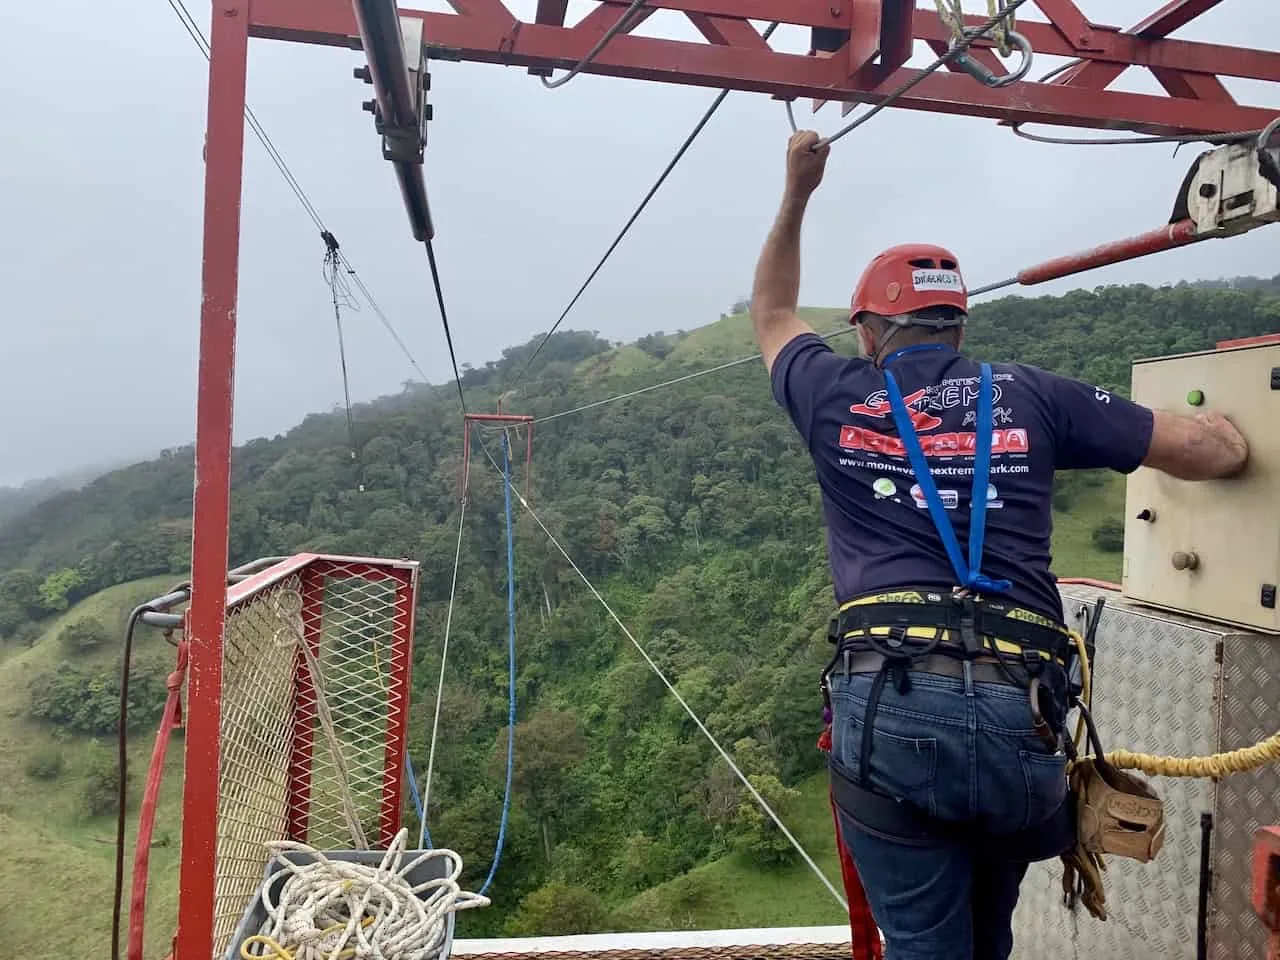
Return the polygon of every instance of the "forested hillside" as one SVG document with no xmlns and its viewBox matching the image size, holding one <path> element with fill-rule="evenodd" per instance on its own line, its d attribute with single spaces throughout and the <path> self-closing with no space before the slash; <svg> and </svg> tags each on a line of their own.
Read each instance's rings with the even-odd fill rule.
<svg viewBox="0 0 1280 960">
<path fill-rule="evenodd" d="M 817 490 L 800 441 L 771 399 L 763 367 L 756 362 L 538 425 L 530 497 L 543 519 L 782 816 L 812 817 L 820 710 L 814 681 L 827 653 L 823 633 L 830 600 Z M 793 869 L 791 851 L 537 527 L 521 516 L 516 533 L 519 634 L 515 802 L 491 909 L 464 915 L 465 935 L 683 926 L 705 916 L 714 878 L 691 869 L 727 855 L 762 877 Z M 422 566 L 411 749 L 422 772 L 457 534 L 462 445 L 455 386 L 417 386 L 354 410 L 357 451 L 353 458 L 344 415 L 312 415 L 286 435 L 250 441 L 234 452 L 232 563 L 302 549 L 420 559 Z M 0 634 L 12 646 L 39 637 L 48 616 L 106 587 L 156 575 L 182 576 L 188 564 L 192 450 L 185 447 L 54 496 L 0 527 Z M 464 854 L 469 884 L 478 884 L 488 868 L 499 820 L 506 729 L 506 591 L 501 484 L 483 452 L 473 462 L 430 827 L 435 840 Z M 1132 358 L 1211 348 L 1216 340 L 1280 330 L 1280 299 L 1262 283 L 1255 289 L 1115 287 L 1051 298 L 1006 298 L 974 309 L 967 348 L 978 358 L 1029 362 L 1126 393 Z M 623 347 L 582 331 L 555 335 L 520 380 L 533 344 L 507 349 L 500 359 L 464 373 L 462 385 L 472 410 L 490 410 L 505 391 L 504 409 L 543 417 L 752 352 L 748 319 L 737 314 L 684 335 L 655 334 Z M 1059 573 L 1117 576 L 1117 484 L 1106 476 L 1064 479 L 1055 498 L 1060 528 Z M 29 678 L 46 706 L 0 705 L 72 737 L 109 734 L 114 691 L 110 664 Z M 157 719 L 164 667 L 140 676 L 135 716 L 142 731 Z M 840 325 L 842 312 L 814 310 L 809 319 L 823 331 Z M 816 902 L 826 894 L 813 882 L 796 893 Z M 496 458 L 498 438 L 481 436 Z"/>
</svg>

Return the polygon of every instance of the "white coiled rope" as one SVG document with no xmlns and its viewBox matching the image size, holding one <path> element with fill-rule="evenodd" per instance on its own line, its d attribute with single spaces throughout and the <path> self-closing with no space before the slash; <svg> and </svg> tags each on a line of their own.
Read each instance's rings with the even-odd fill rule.
<svg viewBox="0 0 1280 960">
<path fill-rule="evenodd" d="M 277 868 L 263 884 L 263 900 L 269 919 L 260 933 L 248 938 L 241 947 L 241 956 L 247 960 L 262 957 L 287 960 L 436 960 L 445 944 L 448 916 L 455 911 L 490 905 L 487 897 L 461 890 L 456 880 L 462 871 L 462 857 L 448 849 L 427 850 L 405 862 L 408 830 L 401 829 L 377 866 L 330 859 L 317 849 L 291 840 L 269 843 Z M 444 859 L 450 864 L 446 875 L 412 885 L 408 877 L 419 865 L 430 859 Z M 283 855 L 287 851 L 300 851 L 315 859 L 311 863 L 295 864 Z M 275 881 L 284 873 L 290 874 L 276 887 Z"/>
</svg>

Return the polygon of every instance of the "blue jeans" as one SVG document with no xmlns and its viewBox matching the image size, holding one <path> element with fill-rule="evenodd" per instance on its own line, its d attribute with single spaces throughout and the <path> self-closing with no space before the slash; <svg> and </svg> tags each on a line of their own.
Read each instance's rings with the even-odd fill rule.
<svg viewBox="0 0 1280 960">
<path fill-rule="evenodd" d="M 908 692 L 900 694 L 891 680 L 885 684 L 874 721 L 868 785 L 945 820 L 972 820 L 993 833 L 1013 832 L 1042 824 L 1058 809 L 1066 794 L 1066 755 L 1050 753 L 1034 730 L 1027 694 L 1021 687 L 911 672 Z M 1028 862 L 1001 860 L 995 843 L 915 847 L 888 841 L 866 833 L 841 812 L 841 828 L 865 888 L 872 913 L 886 941 L 888 960 L 1007 960 L 1013 950 L 1011 920 Z M 831 675 L 832 757 L 852 773 L 858 772 L 867 698 L 875 674 L 854 674 L 847 678 L 837 671 Z"/>
</svg>

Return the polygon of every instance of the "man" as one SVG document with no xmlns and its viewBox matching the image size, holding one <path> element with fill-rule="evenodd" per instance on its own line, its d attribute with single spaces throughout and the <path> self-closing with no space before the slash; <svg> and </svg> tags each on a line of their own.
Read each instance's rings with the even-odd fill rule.
<svg viewBox="0 0 1280 960">
<path fill-rule="evenodd" d="M 838 356 L 796 314 L 800 274 L 799 235 L 807 201 L 822 179 L 828 151 L 804 130 L 790 140 L 783 202 L 758 262 L 750 313 L 777 400 L 788 412 L 813 457 L 822 494 L 838 613 L 830 635 L 838 650 L 823 680 L 832 715 L 830 763 L 840 825 L 891 960 L 1006 960 L 1012 949 L 1011 917 L 1028 863 L 1062 854 L 1073 841 L 1062 746 L 1072 656 L 1050 557 L 1052 481 L 1056 469 L 1108 468 L 1127 474 L 1143 464 L 1190 481 L 1231 476 L 1245 467 L 1248 445 L 1227 419 L 1211 413 L 1188 418 L 1148 409 L 1100 389 L 1021 364 L 979 365 L 960 354 L 968 301 L 955 256 L 940 247 L 913 245 L 889 249 L 868 266 L 853 297 L 851 316 L 866 360 Z"/>
</svg>

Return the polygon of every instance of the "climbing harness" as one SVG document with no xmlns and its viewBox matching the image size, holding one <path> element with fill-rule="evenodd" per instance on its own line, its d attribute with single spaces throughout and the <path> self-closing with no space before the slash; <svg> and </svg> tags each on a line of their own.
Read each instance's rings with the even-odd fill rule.
<svg viewBox="0 0 1280 960">
<path fill-rule="evenodd" d="M 874 744 L 874 721 L 885 683 L 892 677 L 899 692 L 909 691 L 911 670 L 1025 687 L 1045 742 L 1056 750 L 1065 724 L 1068 674 L 1072 652 L 1069 632 L 1047 619 L 983 595 L 1007 593 L 1010 581 L 992 579 L 981 572 L 993 426 L 993 375 L 989 364 L 981 364 L 967 564 L 925 458 L 896 378 L 886 367 L 896 359 L 915 352 L 951 349 L 944 344 L 920 344 L 896 351 L 884 359 L 884 372 L 891 413 L 934 523 L 956 577 L 957 586 L 948 594 L 928 588 L 867 597 L 844 604 L 833 620 L 828 637 L 838 648 L 822 679 L 825 704 L 830 707 L 830 675 L 838 665 L 846 674 L 875 671 L 865 710 L 857 771 L 845 770 L 837 760 L 830 759 L 832 794 L 838 806 L 858 825 L 872 834 L 907 844 L 983 842 L 986 831 L 971 823 L 949 823 L 870 787 L 870 759 Z M 997 837 L 1002 856 L 1031 861 L 1057 856 L 1071 846 L 1074 818 L 1069 795 L 1049 823 Z"/>
<path fill-rule="evenodd" d="M 401 828 L 379 862 L 362 863 L 333 858 L 306 844 L 286 840 L 267 844 L 272 854 L 253 917 L 265 914 L 265 922 L 238 944 L 238 956 L 244 960 L 321 960 L 410 956 L 418 960 L 433 960 L 441 954 L 449 931 L 448 917 L 457 911 L 490 905 L 489 898 L 462 890 L 457 881 L 462 869 L 462 859 L 452 850 L 438 849 L 411 855 L 406 851 L 408 829 Z M 426 869 L 434 859 L 447 863 L 443 877 Z"/>
</svg>

